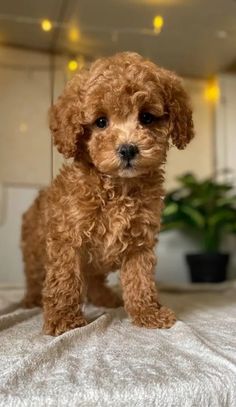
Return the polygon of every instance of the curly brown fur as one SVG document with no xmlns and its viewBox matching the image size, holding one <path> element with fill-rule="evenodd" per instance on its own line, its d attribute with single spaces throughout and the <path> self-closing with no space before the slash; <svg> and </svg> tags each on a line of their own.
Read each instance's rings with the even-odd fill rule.
<svg viewBox="0 0 236 407">
<path fill-rule="evenodd" d="M 24 303 L 27 307 L 43 304 L 44 314 L 44 333 L 58 335 L 70 329 L 87 324 L 82 311 L 82 305 L 87 299 L 97 305 L 116 307 L 121 304 L 120 298 L 104 283 L 109 272 L 119 269 L 125 309 L 136 325 L 151 328 L 169 328 L 175 323 L 175 314 L 170 310 L 160 305 L 154 279 L 154 271 L 156 260 L 154 250 L 160 225 L 162 205 L 164 173 L 163 169 L 170 140 L 180 149 L 184 148 L 193 136 L 192 114 L 188 99 L 180 81 L 174 74 L 159 67 L 135 53 L 122 53 L 111 57 L 98 60 L 87 70 L 82 71 L 70 81 L 50 113 L 50 126 L 55 144 L 64 157 L 74 157 L 73 163 L 63 168 L 50 187 L 42 191 L 32 206 L 24 216 L 22 237 L 27 287 Z M 121 157 L 120 148 L 125 143 L 136 147 L 136 156 L 128 161 Z M 140 114 L 150 112 L 155 118 L 151 124 L 140 123 Z M 106 128 L 98 128 L 96 120 L 103 116 L 108 120 Z"/>
</svg>

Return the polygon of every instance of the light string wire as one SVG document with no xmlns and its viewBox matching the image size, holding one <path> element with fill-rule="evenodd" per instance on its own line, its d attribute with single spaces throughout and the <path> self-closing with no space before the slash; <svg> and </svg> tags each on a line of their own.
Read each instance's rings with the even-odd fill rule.
<svg viewBox="0 0 236 407">
<path fill-rule="evenodd" d="M 135 34 L 151 36 L 157 36 L 161 33 L 152 28 L 138 28 L 124 27 L 120 28 L 116 27 L 113 28 L 107 27 L 83 26 L 82 32 L 87 33 L 105 33 L 105 34 L 109 33 L 112 35 L 116 36 L 120 34 Z M 38 18 L 34 18 L 23 16 L 13 16 L 9 14 L 0 14 L 0 21 L 5 21 L 17 23 L 21 24 L 36 25 L 40 26 L 43 20 Z M 50 20 L 53 28 L 57 28 L 65 30 L 69 30 L 72 24 L 63 22 Z"/>
</svg>

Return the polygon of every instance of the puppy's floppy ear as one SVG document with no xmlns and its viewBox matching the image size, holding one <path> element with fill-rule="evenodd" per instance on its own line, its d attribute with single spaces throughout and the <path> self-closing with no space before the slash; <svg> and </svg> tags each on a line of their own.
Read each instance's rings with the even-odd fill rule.
<svg viewBox="0 0 236 407">
<path fill-rule="evenodd" d="M 53 141 L 59 152 L 63 154 L 67 159 L 75 156 L 77 149 L 78 138 L 84 134 L 84 129 L 82 125 L 82 112 L 83 88 L 87 75 L 87 71 L 83 70 L 72 78 L 67 84 L 62 94 L 51 108 L 49 112 L 49 126 L 53 137 Z"/>
<path fill-rule="evenodd" d="M 184 88 L 181 79 L 179 78 L 171 72 L 163 70 L 163 78 L 165 91 L 164 96 L 166 107 L 167 108 L 171 123 L 171 130 L 170 134 L 173 144 L 179 149 L 184 149 L 194 136 L 194 129 L 192 117 L 192 110 L 189 97 Z"/>
</svg>

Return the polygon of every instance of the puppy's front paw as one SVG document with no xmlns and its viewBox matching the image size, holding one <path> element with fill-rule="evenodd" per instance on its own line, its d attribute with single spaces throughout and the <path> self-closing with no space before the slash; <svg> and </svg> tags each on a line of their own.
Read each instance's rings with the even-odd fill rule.
<svg viewBox="0 0 236 407">
<path fill-rule="evenodd" d="M 176 317 L 173 311 L 167 307 L 163 306 L 160 308 L 152 306 L 140 311 L 136 315 L 132 315 L 133 323 L 138 326 L 140 327 L 165 329 L 170 328 L 174 325 L 176 321 Z"/>
<path fill-rule="evenodd" d="M 75 317 L 74 319 L 69 321 L 65 320 L 61 320 L 56 322 L 54 321 L 45 321 L 43 328 L 43 330 L 44 334 L 54 336 L 58 336 L 70 330 L 80 327 L 86 326 L 88 323 L 84 317 L 80 316 L 79 317 Z"/>
</svg>

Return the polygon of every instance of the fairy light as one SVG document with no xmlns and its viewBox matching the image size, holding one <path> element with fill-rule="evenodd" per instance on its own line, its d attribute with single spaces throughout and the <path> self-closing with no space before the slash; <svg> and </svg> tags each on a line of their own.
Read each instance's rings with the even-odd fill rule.
<svg viewBox="0 0 236 407">
<path fill-rule="evenodd" d="M 47 32 L 51 31 L 53 26 L 51 21 L 49 19 L 45 19 L 41 21 L 41 27 L 43 31 Z"/>
<path fill-rule="evenodd" d="M 73 59 L 71 59 L 68 63 L 68 67 L 69 71 L 73 72 L 77 70 L 78 68 L 78 64 L 77 60 Z"/>
<path fill-rule="evenodd" d="M 69 60 L 67 66 L 69 71 L 73 72 L 82 69 L 84 67 L 85 63 L 84 57 L 82 55 L 77 57 Z"/>
<path fill-rule="evenodd" d="M 79 30 L 75 27 L 71 27 L 69 30 L 68 36 L 70 41 L 73 42 L 78 42 L 80 38 L 80 34 Z"/>
<path fill-rule="evenodd" d="M 153 22 L 154 31 L 157 33 L 160 33 L 162 29 L 164 24 L 164 20 L 162 16 L 158 15 L 154 17 Z"/>
<path fill-rule="evenodd" d="M 20 15 L 15 16 L 8 14 L 0 14 L 0 21 L 4 21 L 13 22 L 19 24 L 38 25 L 44 32 L 50 32 L 52 29 L 59 28 L 66 31 L 68 39 L 72 42 L 78 42 L 81 38 L 81 33 L 75 22 L 68 23 L 57 21 L 58 20 L 53 21 L 47 18 L 43 19 L 34 18 Z M 117 41 L 117 37 L 120 33 L 127 33 L 140 34 L 144 31 L 145 35 L 153 36 L 153 30 L 158 33 L 162 30 L 164 23 L 164 18 L 160 15 L 156 15 L 153 19 L 153 28 L 152 27 L 144 29 L 137 28 L 125 27 L 115 30 L 116 32 L 109 27 L 104 27 L 104 32 L 107 34 L 112 36 L 112 40 L 115 42 Z M 101 29 L 95 26 L 96 27 L 85 27 L 86 32 L 100 33 Z M 221 30 L 218 35 L 221 39 L 227 37 L 227 33 Z M 177 0 L 162 0 L 165 1 L 179 1 Z"/>
<path fill-rule="evenodd" d="M 214 79 L 213 81 L 209 81 L 204 91 L 204 95 L 205 99 L 209 102 L 213 102 L 214 103 L 218 101 L 220 97 L 220 89 L 218 84 Z"/>
</svg>

